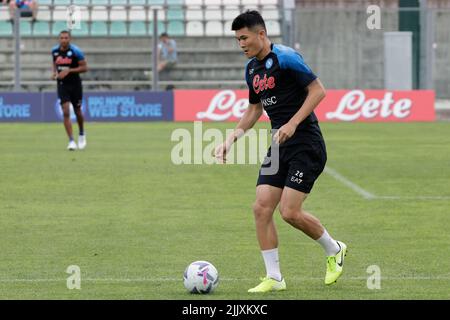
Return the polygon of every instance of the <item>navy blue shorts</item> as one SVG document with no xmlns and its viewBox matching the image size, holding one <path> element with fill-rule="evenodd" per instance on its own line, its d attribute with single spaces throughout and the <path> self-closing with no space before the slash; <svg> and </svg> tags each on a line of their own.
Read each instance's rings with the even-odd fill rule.
<svg viewBox="0 0 450 320">
<path fill-rule="evenodd" d="M 269 160 L 271 153 L 271 147 L 260 170 L 257 185 L 261 185 L 265 184 L 277 187 L 282 189 L 286 186 L 304 193 L 310 193 L 315 182 L 324 169 L 327 159 L 326 147 L 323 140 L 312 140 L 307 143 L 303 143 L 279 148 L 279 163 L 278 170 L 273 174 L 267 174 L 267 168 L 273 165 L 273 160 Z"/>
</svg>

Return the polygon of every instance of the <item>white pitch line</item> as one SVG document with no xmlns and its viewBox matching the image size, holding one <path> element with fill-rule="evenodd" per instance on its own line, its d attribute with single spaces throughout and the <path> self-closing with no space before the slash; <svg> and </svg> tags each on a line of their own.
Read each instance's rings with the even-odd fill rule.
<svg viewBox="0 0 450 320">
<path fill-rule="evenodd" d="M 450 200 L 450 196 L 376 196 L 377 199 L 394 200 Z"/>
<path fill-rule="evenodd" d="M 348 179 L 339 173 L 335 170 L 327 166 L 324 170 L 324 172 L 329 174 L 337 180 L 345 185 L 361 196 L 365 199 L 370 200 L 378 199 L 383 200 L 450 200 L 450 196 L 379 196 L 372 193 L 364 189 Z"/>
<path fill-rule="evenodd" d="M 177 282 L 182 281 L 182 277 L 178 278 L 129 278 L 131 279 L 123 278 L 87 278 L 85 279 L 81 278 L 81 282 L 99 282 L 112 283 L 147 282 Z M 381 277 L 381 280 L 450 280 L 450 275 L 438 275 L 436 276 L 409 276 L 401 277 L 403 276 L 389 277 Z M 0 283 L 34 283 L 57 282 L 61 282 L 65 283 L 68 279 L 0 279 Z M 246 282 L 253 282 L 257 280 L 256 278 L 221 278 L 220 281 L 231 282 L 243 281 Z M 291 281 L 308 281 L 323 280 L 323 277 L 294 277 L 288 279 Z M 350 280 L 367 280 L 367 277 L 361 276 L 357 277 L 346 277 L 342 279 Z"/>
<path fill-rule="evenodd" d="M 327 165 L 323 171 L 329 174 L 337 180 L 345 185 L 366 199 L 375 199 L 378 197 L 359 186 L 340 174 L 336 171 L 328 166 Z"/>
</svg>

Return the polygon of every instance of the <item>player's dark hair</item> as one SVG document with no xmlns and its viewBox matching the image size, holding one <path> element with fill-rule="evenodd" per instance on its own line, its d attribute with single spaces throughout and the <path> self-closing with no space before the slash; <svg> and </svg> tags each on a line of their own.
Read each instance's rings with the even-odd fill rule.
<svg viewBox="0 0 450 320">
<path fill-rule="evenodd" d="M 268 32 L 267 31 L 264 20 L 259 12 L 255 10 L 248 10 L 243 13 L 242 13 L 233 20 L 231 29 L 232 31 L 236 31 L 246 27 L 249 29 L 255 28 L 253 27 L 257 26 L 262 26 L 266 32 Z"/>
<path fill-rule="evenodd" d="M 71 36 L 71 32 L 67 30 L 62 30 L 59 34 L 59 35 L 64 34 L 68 34 L 70 38 Z"/>
<path fill-rule="evenodd" d="M 164 32 L 160 34 L 160 38 L 165 37 L 169 37 L 168 33 Z"/>
</svg>

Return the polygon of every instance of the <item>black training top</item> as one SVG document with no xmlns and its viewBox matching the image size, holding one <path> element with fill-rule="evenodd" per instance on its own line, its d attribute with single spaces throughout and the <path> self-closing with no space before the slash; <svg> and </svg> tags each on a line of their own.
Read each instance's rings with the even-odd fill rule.
<svg viewBox="0 0 450 320">
<path fill-rule="evenodd" d="M 56 65 L 57 72 L 59 73 L 63 70 L 71 68 L 75 68 L 79 67 L 79 62 L 85 59 L 83 52 L 75 45 L 70 44 L 68 49 L 65 51 L 61 50 L 59 45 L 55 46 L 52 50 L 53 61 Z M 57 79 L 59 84 L 71 84 L 81 82 L 81 79 L 78 73 L 70 73 L 62 80 Z"/>
<path fill-rule="evenodd" d="M 256 104 L 260 102 L 267 113 L 271 121 L 272 129 L 278 129 L 289 121 L 302 106 L 307 96 L 307 86 L 314 81 L 317 77 L 305 63 L 302 56 L 293 49 L 285 46 L 276 44 L 271 44 L 272 51 L 263 59 L 259 60 L 255 57 L 248 62 L 246 68 L 246 79 L 249 90 L 249 103 Z M 316 115 L 313 112 L 298 126 L 296 131 L 292 137 L 281 145 L 284 146 L 302 143 L 309 139 L 319 140 L 323 139 Z"/>
</svg>

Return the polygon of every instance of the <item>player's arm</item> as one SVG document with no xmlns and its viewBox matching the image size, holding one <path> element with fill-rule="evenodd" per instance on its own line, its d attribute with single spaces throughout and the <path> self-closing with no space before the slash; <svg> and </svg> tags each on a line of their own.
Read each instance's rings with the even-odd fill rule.
<svg viewBox="0 0 450 320">
<path fill-rule="evenodd" d="M 234 131 L 226 140 L 230 145 L 236 141 L 242 136 L 244 135 L 246 131 L 253 127 L 258 120 L 261 116 L 263 112 L 263 107 L 259 97 L 255 92 L 253 88 L 252 81 L 249 76 L 249 65 L 247 64 L 245 71 L 245 77 L 247 85 L 249 89 L 249 105 L 247 109 L 240 120 Z"/>
<path fill-rule="evenodd" d="M 226 155 L 230 149 L 233 143 L 239 139 L 240 137 L 244 135 L 246 131 L 253 127 L 258 120 L 261 116 L 263 112 L 263 108 L 261 103 L 257 103 L 255 104 L 249 103 L 249 105 L 236 127 L 234 131 L 226 138 L 225 142 L 218 146 L 215 151 L 215 155 L 216 159 L 220 162 L 226 162 Z"/>
<path fill-rule="evenodd" d="M 76 68 L 72 68 L 66 69 L 61 71 L 57 76 L 58 79 L 64 79 L 68 74 L 73 73 L 83 73 L 87 71 L 88 69 L 87 64 L 85 59 L 79 61 L 79 66 Z"/>
<path fill-rule="evenodd" d="M 288 123 L 284 125 L 278 130 L 274 136 L 274 141 L 280 144 L 284 142 L 291 137 L 295 133 L 296 129 L 301 122 L 310 115 L 319 104 L 326 96 L 326 92 L 324 87 L 320 80 L 317 78 L 309 84 L 306 89 L 308 93 L 306 98 L 303 104 L 296 114 L 292 117 Z"/>
<path fill-rule="evenodd" d="M 239 139 L 240 137 L 244 135 L 246 131 L 252 128 L 261 116 L 263 112 L 263 108 L 261 103 L 254 104 L 250 103 L 242 118 L 241 118 L 234 131 L 234 132 L 227 137 L 227 141 L 233 143 Z"/>
<path fill-rule="evenodd" d="M 71 68 L 69 69 L 69 73 L 84 73 L 88 71 L 88 68 L 87 63 L 85 59 L 78 61 L 79 66 L 76 68 Z"/>
<path fill-rule="evenodd" d="M 226 138 L 225 142 L 218 146 L 215 150 L 215 156 L 217 160 L 221 163 L 226 163 L 226 156 L 234 142 L 244 135 L 246 131 L 253 127 L 258 120 L 261 116 L 263 112 L 263 107 L 259 97 L 255 92 L 252 85 L 251 80 L 249 76 L 249 65 L 247 64 L 245 71 L 245 77 L 247 85 L 249 89 L 249 105 L 247 109 L 240 120 L 232 134 L 231 134 Z"/>
<path fill-rule="evenodd" d="M 55 62 L 53 60 L 52 65 L 52 75 L 51 79 L 54 80 L 56 80 L 57 76 L 58 76 L 57 69 Z"/>
</svg>

